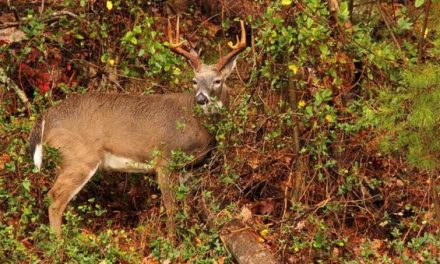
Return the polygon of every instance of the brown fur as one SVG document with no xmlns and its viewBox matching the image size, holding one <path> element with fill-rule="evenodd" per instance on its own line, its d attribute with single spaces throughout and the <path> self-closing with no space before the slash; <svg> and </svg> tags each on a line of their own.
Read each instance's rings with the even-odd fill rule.
<svg viewBox="0 0 440 264">
<path fill-rule="evenodd" d="M 208 149 L 211 139 L 207 131 L 194 114 L 194 94 L 175 94 L 140 96 L 109 94 L 98 94 L 92 93 L 74 96 L 64 101 L 59 105 L 48 110 L 44 116 L 45 124 L 44 141 L 54 147 L 64 149 L 67 145 L 74 146 L 81 142 L 89 151 L 89 155 L 93 154 L 101 159 L 106 151 L 122 157 L 129 157 L 140 162 L 148 161 L 153 159 L 152 153 L 155 147 L 166 155 L 172 150 L 180 149 L 190 154 Z M 177 123 L 183 123 L 185 127 L 179 127 Z M 83 152 L 81 148 L 76 152 Z"/>
</svg>

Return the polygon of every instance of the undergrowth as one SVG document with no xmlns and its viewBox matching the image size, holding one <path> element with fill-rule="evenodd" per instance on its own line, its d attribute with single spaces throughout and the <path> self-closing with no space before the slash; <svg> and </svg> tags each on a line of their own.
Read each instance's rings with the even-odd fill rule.
<svg viewBox="0 0 440 264">
<path fill-rule="evenodd" d="M 360 5 L 351 10 L 347 2 L 341 2 L 335 15 L 323 1 L 258 1 L 259 12 L 243 15 L 253 42 L 239 61 L 237 75 L 231 77 L 232 106 L 222 117 L 206 124 L 215 137 L 217 146 L 210 159 L 200 167 L 190 170 L 184 165 L 192 158 L 177 150 L 172 165 L 179 178 L 176 191 L 180 209 L 176 216 L 178 246 L 173 246 L 164 232 L 166 219 L 154 175 L 99 172 L 66 210 L 62 240 L 57 240 L 49 229 L 47 211 L 49 202 L 46 197 L 60 160 L 57 150 L 47 148 L 42 172 L 35 170 L 28 152 L 28 135 L 39 114 L 71 94 L 92 91 L 143 94 L 189 91 L 191 70 L 182 59 L 175 57 L 167 48 L 165 30 L 167 22 L 164 3 L 131 0 L 126 1 L 65 1 L 50 4 L 40 13 L 36 4 L 19 1 L 14 10 L 22 20 L 18 28 L 27 36 L 22 42 L 0 44 L 0 65 L 30 100 L 30 104 L 22 103 L 11 88 L 0 92 L 0 263 L 153 263 L 169 261 L 175 263 L 233 263 L 231 254 L 226 250 L 220 237 L 221 226 L 233 218 L 243 217 L 244 208 L 251 212 L 251 220 L 246 223 L 258 233 L 258 237 L 284 262 L 379 263 L 439 263 L 440 242 L 435 215 L 439 201 L 438 194 L 440 101 L 438 9 L 426 14 L 425 1 L 398 5 L 394 10 L 388 3 Z M 207 46 L 206 60 L 215 59 L 216 46 L 234 39 L 236 19 L 225 17 L 219 27 L 201 15 L 201 8 L 195 4 L 182 17 L 182 30 L 191 40 Z M 420 35 L 424 38 L 423 52 L 420 56 Z M 0 11 L 12 12 L 4 4 L 0 4 Z M 429 27 L 424 29 L 423 17 L 427 15 Z M 219 34 L 211 34 L 217 27 Z"/>
</svg>

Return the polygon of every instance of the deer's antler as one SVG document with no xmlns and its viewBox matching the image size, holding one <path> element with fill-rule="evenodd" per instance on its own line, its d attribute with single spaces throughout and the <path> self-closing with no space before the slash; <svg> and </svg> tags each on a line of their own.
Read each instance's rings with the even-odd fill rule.
<svg viewBox="0 0 440 264">
<path fill-rule="evenodd" d="M 241 38 L 242 39 L 238 40 L 238 36 L 236 36 L 237 40 L 236 44 L 231 46 L 233 50 L 225 56 L 220 58 L 217 63 L 215 67 L 219 70 L 222 70 L 225 65 L 234 57 L 241 52 L 246 48 L 246 34 L 244 24 L 244 23 L 241 19 L 240 23 L 241 31 Z"/>
<path fill-rule="evenodd" d="M 176 29 L 176 37 L 173 41 L 173 34 L 172 32 L 170 19 L 168 19 L 168 32 L 169 46 L 170 50 L 174 52 L 187 58 L 190 62 L 194 69 L 196 70 L 200 67 L 201 63 L 200 58 L 196 55 L 189 52 L 182 48 L 182 44 L 186 41 L 180 41 L 179 19 L 179 15 L 177 18 Z"/>
</svg>

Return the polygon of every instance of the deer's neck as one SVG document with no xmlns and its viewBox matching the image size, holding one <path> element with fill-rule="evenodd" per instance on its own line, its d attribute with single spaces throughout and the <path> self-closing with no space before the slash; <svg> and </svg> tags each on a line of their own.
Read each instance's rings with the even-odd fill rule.
<svg viewBox="0 0 440 264">
<path fill-rule="evenodd" d="M 219 99 L 222 103 L 225 108 L 228 109 L 229 109 L 229 89 L 227 85 L 225 83 L 222 90 L 222 94 L 221 92 L 220 97 Z"/>
</svg>

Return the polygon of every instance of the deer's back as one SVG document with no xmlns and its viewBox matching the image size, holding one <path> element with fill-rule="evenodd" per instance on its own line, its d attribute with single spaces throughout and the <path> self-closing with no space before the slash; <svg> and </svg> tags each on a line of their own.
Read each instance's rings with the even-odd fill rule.
<svg viewBox="0 0 440 264">
<path fill-rule="evenodd" d="M 204 152 L 208 149 L 211 142 L 211 137 L 194 113 L 194 94 L 175 94 L 140 96 L 109 94 L 103 94 L 89 93 L 68 98 L 59 105 L 49 109 L 44 116 L 45 130 L 43 140 L 54 147 L 64 148 L 79 142 L 102 156 L 108 153 L 122 157 L 129 157 L 134 160 L 143 161 L 151 159 L 154 151 L 158 150 L 167 156 L 171 150 L 181 150 L 191 154 L 196 154 Z"/>
</svg>

